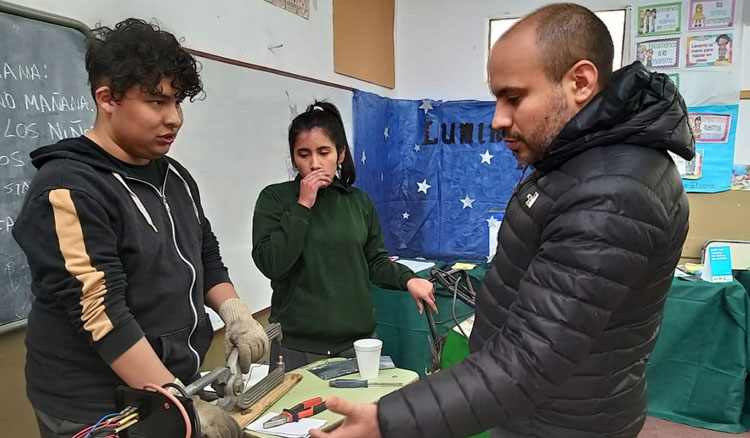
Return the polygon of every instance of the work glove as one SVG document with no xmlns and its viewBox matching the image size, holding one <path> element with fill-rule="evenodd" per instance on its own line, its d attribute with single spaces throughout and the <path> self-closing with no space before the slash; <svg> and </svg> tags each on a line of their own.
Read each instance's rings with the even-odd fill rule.
<svg viewBox="0 0 750 438">
<path fill-rule="evenodd" d="M 192 397 L 194 408 L 200 422 L 201 438 L 242 438 L 242 429 L 235 419 L 231 417 L 231 415 L 215 405 L 202 400 L 197 396 Z"/>
<path fill-rule="evenodd" d="M 246 305 L 239 298 L 230 298 L 223 302 L 218 311 L 226 326 L 225 333 L 225 357 L 228 357 L 234 347 L 238 348 L 240 369 L 242 373 L 248 373 L 252 364 L 266 355 L 269 348 L 269 340 L 263 328 L 253 317 Z"/>
</svg>

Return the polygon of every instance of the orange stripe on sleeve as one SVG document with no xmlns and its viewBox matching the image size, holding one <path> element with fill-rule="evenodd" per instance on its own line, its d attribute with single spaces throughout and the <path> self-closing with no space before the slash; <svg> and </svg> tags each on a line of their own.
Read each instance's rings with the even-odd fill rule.
<svg viewBox="0 0 750 438">
<path fill-rule="evenodd" d="M 106 313 L 103 303 L 107 291 L 103 272 L 98 270 L 93 266 L 86 250 L 82 227 L 74 204 L 69 189 L 54 189 L 49 194 L 49 200 L 53 210 L 56 232 L 61 252 L 65 262 L 66 269 L 82 283 L 82 292 L 80 298 L 80 303 L 83 309 L 81 318 L 84 324 L 84 329 L 91 333 L 94 341 L 98 341 L 111 331 L 114 327 L 109 317 Z"/>
</svg>

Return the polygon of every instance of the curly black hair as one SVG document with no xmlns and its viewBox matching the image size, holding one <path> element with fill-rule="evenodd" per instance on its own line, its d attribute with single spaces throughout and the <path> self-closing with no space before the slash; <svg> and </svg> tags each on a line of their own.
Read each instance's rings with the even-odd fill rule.
<svg viewBox="0 0 750 438">
<path fill-rule="evenodd" d="M 88 38 L 85 62 L 93 95 L 96 89 L 104 85 L 109 86 L 114 100 L 119 101 L 127 90 L 136 85 L 140 85 L 143 91 L 156 94 L 163 76 L 169 78 L 177 99 L 182 100 L 188 98 L 192 101 L 203 96 L 203 86 L 199 74 L 200 66 L 171 33 L 161 30 L 158 25 L 134 18 L 129 18 L 116 24 L 114 29 L 104 26 L 93 29 L 92 36 Z"/>
</svg>

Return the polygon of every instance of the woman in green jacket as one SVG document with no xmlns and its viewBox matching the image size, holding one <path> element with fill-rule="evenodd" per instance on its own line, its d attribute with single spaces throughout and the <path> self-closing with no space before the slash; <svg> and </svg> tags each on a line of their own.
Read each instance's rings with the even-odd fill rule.
<svg viewBox="0 0 750 438">
<path fill-rule="evenodd" d="M 340 113 L 332 103 L 316 101 L 292 121 L 288 137 L 292 164 L 299 173 L 294 180 L 268 186 L 259 195 L 253 218 L 253 258 L 260 271 L 271 280 L 273 292 L 270 321 L 281 323 L 284 334 L 281 349 L 271 349 L 272 359 L 281 353 L 289 370 L 323 358 L 335 356 L 353 357 L 353 341 L 373 335 L 376 325 L 374 307 L 369 286 L 371 281 L 387 288 L 409 290 L 421 314 L 423 300 L 436 312 L 433 284 L 418 277 L 406 267 L 390 260 L 384 246 L 381 228 L 374 206 L 368 195 L 353 186 L 355 171 Z"/>
</svg>

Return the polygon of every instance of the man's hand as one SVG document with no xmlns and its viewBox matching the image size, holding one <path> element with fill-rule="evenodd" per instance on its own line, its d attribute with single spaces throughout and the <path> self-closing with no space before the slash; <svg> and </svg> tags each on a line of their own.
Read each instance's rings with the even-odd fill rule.
<svg viewBox="0 0 750 438">
<path fill-rule="evenodd" d="M 269 348 L 269 340 L 263 328 L 253 317 L 246 305 L 239 298 L 229 298 L 222 303 L 218 311 L 220 316 L 226 325 L 225 334 L 225 356 L 228 357 L 234 347 L 238 348 L 240 370 L 244 373 L 248 373 L 252 363 L 264 357 Z"/>
<path fill-rule="evenodd" d="M 420 314 L 422 314 L 423 310 L 422 300 L 437 314 L 438 310 L 435 303 L 434 290 L 434 285 L 428 280 L 420 278 L 412 278 L 407 283 L 408 292 L 410 293 L 416 304 Z"/>
<path fill-rule="evenodd" d="M 242 429 L 238 423 L 225 411 L 213 404 L 203 401 L 197 396 L 192 397 L 195 410 L 199 418 L 201 431 L 201 438 L 242 438 Z"/>
<path fill-rule="evenodd" d="M 309 430 L 311 438 L 380 438 L 381 436 L 377 416 L 377 405 L 373 404 L 365 404 L 355 403 L 340 399 L 337 397 L 331 397 L 326 400 L 326 407 L 331 411 L 345 416 L 346 417 L 342 425 L 330 433 L 326 433 L 319 430 Z"/>
</svg>

